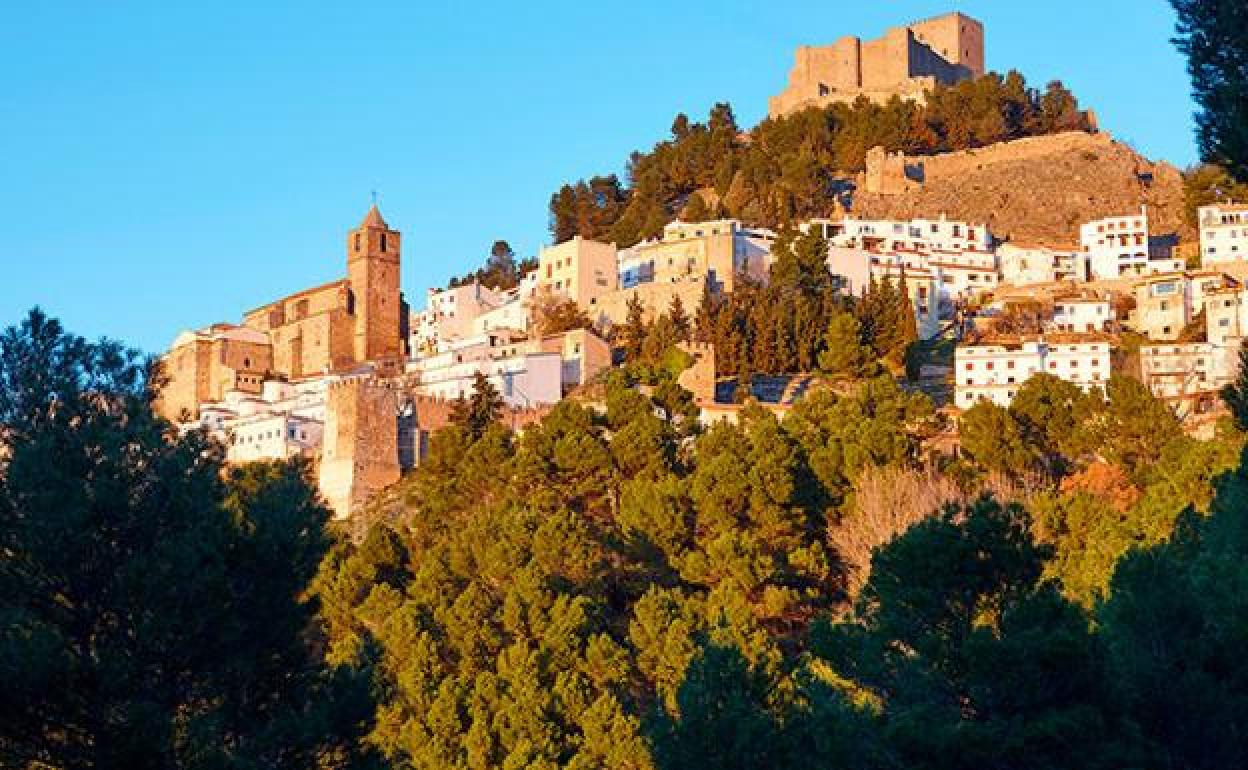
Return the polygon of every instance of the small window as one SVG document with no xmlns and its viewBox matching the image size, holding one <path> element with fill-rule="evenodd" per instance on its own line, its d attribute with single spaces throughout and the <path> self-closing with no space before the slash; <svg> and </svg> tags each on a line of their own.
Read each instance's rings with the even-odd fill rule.
<svg viewBox="0 0 1248 770">
<path fill-rule="evenodd" d="M 383 231 L 380 235 L 380 251 L 386 252 L 387 248 L 387 234 Z"/>
</svg>

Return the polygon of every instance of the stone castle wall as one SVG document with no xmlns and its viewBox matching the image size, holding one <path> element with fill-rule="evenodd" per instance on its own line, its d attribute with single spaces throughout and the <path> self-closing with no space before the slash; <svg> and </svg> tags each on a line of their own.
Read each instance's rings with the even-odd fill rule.
<svg viewBox="0 0 1248 770">
<path fill-rule="evenodd" d="M 295 322 L 305 318 L 339 309 L 346 310 L 348 303 L 348 286 L 346 280 L 339 280 L 324 285 L 298 292 L 248 312 L 243 316 L 243 325 L 266 332 L 283 325 Z"/>
<path fill-rule="evenodd" d="M 650 282 L 626 289 L 619 289 L 597 297 L 594 305 L 589 308 L 590 317 L 596 324 L 617 325 L 626 322 L 628 304 L 634 296 L 639 298 L 645 308 L 645 317 L 648 322 L 668 310 L 674 297 L 679 296 L 687 315 L 693 316 L 702 300 L 705 283 L 699 279 L 674 283 Z"/>
<path fill-rule="evenodd" d="M 1040 159 L 1051 156 L 1088 152 L 1092 153 L 1111 147 L 1114 142 L 1109 134 L 1074 131 L 1056 134 L 1025 138 L 984 147 L 928 156 L 907 156 L 901 153 L 888 153 L 878 146 L 867 153 L 863 183 L 867 193 L 898 194 L 913 190 L 926 183 L 963 176 L 999 164 Z"/>
<path fill-rule="evenodd" d="M 353 348 L 354 319 L 343 308 L 330 311 L 284 324 L 270 331 L 275 370 L 293 379 L 322 374 L 349 368 L 354 363 Z"/>
<path fill-rule="evenodd" d="M 700 405 L 713 403 L 715 399 L 716 379 L 716 362 L 714 345 L 707 343 L 692 342 L 680 345 L 681 349 L 693 356 L 693 363 L 678 377 L 678 384 L 693 394 L 696 403 Z"/>
<path fill-rule="evenodd" d="M 168 379 L 155 404 L 157 413 L 169 420 L 178 420 L 183 413 L 196 417 L 201 403 L 221 400 L 226 391 L 234 389 L 253 393 L 260 392 L 263 377 L 273 370 L 272 349 L 269 345 L 228 338 L 208 339 L 200 338 L 178 348 L 163 358 L 164 376 Z"/>
<path fill-rule="evenodd" d="M 920 178 L 925 182 L 955 177 L 999 163 L 1031 160 L 1048 156 L 1086 151 L 1094 152 L 1113 144 L 1113 138 L 1105 133 L 1092 133 L 1074 131 L 1043 136 L 1031 137 L 996 144 L 983 148 L 971 149 L 936 155 L 907 158 L 907 165 L 920 167 Z"/>
</svg>

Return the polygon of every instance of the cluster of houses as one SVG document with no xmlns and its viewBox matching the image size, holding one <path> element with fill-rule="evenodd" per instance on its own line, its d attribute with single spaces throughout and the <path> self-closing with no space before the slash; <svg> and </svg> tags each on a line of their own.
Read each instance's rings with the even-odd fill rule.
<svg viewBox="0 0 1248 770">
<path fill-rule="evenodd" d="M 985 225 L 946 219 L 877 220 L 854 217 L 812 219 L 799 225 L 803 232 L 815 231 L 828 242 L 827 265 L 845 291 L 861 295 L 873 281 L 905 278 L 920 335 L 928 339 L 946 331 L 961 332 L 954 363 L 954 407 L 967 408 L 983 398 L 1007 406 L 1023 381 L 1043 371 L 1089 389 L 1103 387 L 1113 371 L 1130 367 L 1156 394 L 1183 410 L 1200 413 L 1215 407 L 1217 391 L 1236 375 L 1244 326 L 1244 279 L 1248 274 L 1248 206 L 1217 204 L 1201 208 L 1199 265 L 1176 256 L 1176 239 L 1151 235 L 1147 210 L 1086 222 L 1079 229 L 1079 243 L 1064 246 L 998 243 Z M 545 291 L 575 300 L 601 329 L 622 321 L 629 296 L 640 296 L 650 310 L 664 309 L 675 295 L 695 303 L 703 290 L 728 291 L 741 275 L 765 282 L 772 260 L 773 232 L 747 227 L 732 219 L 696 223 L 672 222 L 660 238 L 627 249 L 576 239 L 541 251 L 538 268 L 521 279 L 519 288 L 500 293 L 475 285 L 429 291 L 426 309 L 414 315 L 412 349 L 441 354 L 457 345 L 482 346 L 494 335 L 531 333 L 529 306 Z M 514 347 L 505 346 L 476 369 L 505 369 Z M 451 393 L 467 380 L 449 378 Z"/>
<path fill-rule="evenodd" d="M 444 423 L 449 409 L 436 407 L 471 394 L 478 374 L 495 385 L 515 422 L 530 419 L 612 365 L 609 328 L 624 322 L 635 299 L 651 314 L 663 312 L 678 298 L 691 312 L 706 293 L 731 293 L 739 280 L 767 281 L 777 234 L 733 219 L 670 223 L 659 237 L 627 248 L 578 237 L 540 250 L 536 267 L 505 290 L 472 283 L 428 291 L 423 309 L 410 310 L 399 289 L 399 235 L 374 210 L 348 237 L 347 278 L 297 293 L 245 314 L 242 325 L 223 323 L 180 335 L 165 360 L 169 379 L 160 404 L 166 415 L 220 434 L 232 462 L 310 454 L 323 460 L 334 446 L 367 447 L 374 420 L 355 420 L 363 408 L 335 386 L 367 379 L 403 395 L 389 400 L 393 420 L 419 409 L 421 424 L 398 436 L 398 453 L 418 463 L 431 432 Z M 1114 371 L 1130 368 L 1160 397 L 1192 414 L 1215 408 L 1217 390 L 1236 376 L 1239 349 L 1248 326 L 1248 206 L 1217 204 L 1200 208 L 1199 259 L 1178 259 L 1173 240 L 1150 236 L 1147 211 L 1083 223 L 1077 246 L 999 243 L 985 225 L 946 219 L 873 220 L 851 216 L 806 220 L 799 229 L 820 234 L 828 243 L 827 264 L 842 290 L 860 296 L 877 280 L 904 280 L 922 337 L 948 334 L 958 339 L 953 366 L 953 406 L 963 410 L 984 399 L 1006 406 L 1029 376 L 1045 372 L 1089 389 L 1103 388 Z M 716 400 L 713 350 L 692 379 L 706 419 L 717 419 L 726 412 Z M 572 304 L 592 322 L 591 327 L 545 333 L 542 318 L 553 304 Z"/>
<path fill-rule="evenodd" d="M 1136 376 L 1182 415 L 1205 415 L 1218 409 L 1218 391 L 1236 377 L 1246 321 L 1242 310 L 1248 287 L 1248 205 L 1216 204 L 1199 208 L 1200 254 L 1189 262 L 1173 257 L 1173 242 L 1148 236 L 1147 214 L 1094 221 L 1081 226 L 1081 247 L 1067 251 L 1039 248 L 1017 249 L 1005 243 L 998 251 L 1003 286 L 968 325 L 969 332 L 957 349 L 954 368 L 956 406 L 964 409 L 983 399 L 1006 407 L 1029 375 L 1043 371 L 1088 389 L 1101 389 L 1113 370 Z"/>
</svg>

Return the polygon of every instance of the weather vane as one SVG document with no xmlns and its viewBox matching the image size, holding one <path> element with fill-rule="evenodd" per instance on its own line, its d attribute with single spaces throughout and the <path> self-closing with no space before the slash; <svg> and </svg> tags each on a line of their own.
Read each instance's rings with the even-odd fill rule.
<svg viewBox="0 0 1248 770">
<path fill-rule="evenodd" d="M 372 204 L 375 206 L 377 203 L 377 199 L 378 195 L 376 190 L 374 189 L 370 191 Z"/>
</svg>

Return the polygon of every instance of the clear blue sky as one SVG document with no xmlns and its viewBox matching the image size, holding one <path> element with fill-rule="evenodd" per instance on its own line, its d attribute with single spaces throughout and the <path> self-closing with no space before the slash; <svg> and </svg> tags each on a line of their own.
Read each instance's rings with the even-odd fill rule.
<svg viewBox="0 0 1248 770">
<path fill-rule="evenodd" d="M 1098 114 L 1104 127 L 1149 155 L 1184 165 L 1194 160 L 1189 89 L 1182 60 L 1169 43 L 1174 18 L 1165 0 L 821 2 L 497 2 L 241 3 L 13 2 L 0 7 L 0 325 L 11 324 L 37 303 L 87 337 L 114 336 L 153 352 L 163 349 L 181 329 L 238 318 L 245 309 L 343 274 L 345 232 L 361 219 L 376 188 L 387 220 L 404 233 L 403 287 L 414 307 L 422 307 L 425 289 L 480 263 L 495 238 L 507 238 L 523 257 L 546 241 L 548 196 L 562 181 L 620 169 L 628 153 L 663 138 L 679 110 L 701 119 L 715 101 L 730 100 L 743 127 L 764 116 L 767 96 L 783 87 L 795 45 L 827 43 L 846 33 L 872 38 L 890 25 L 957 9 L 985 22 L 989 68 L 1019 68 L 1035 86 L 1058 77 Z"/>
</svg>

